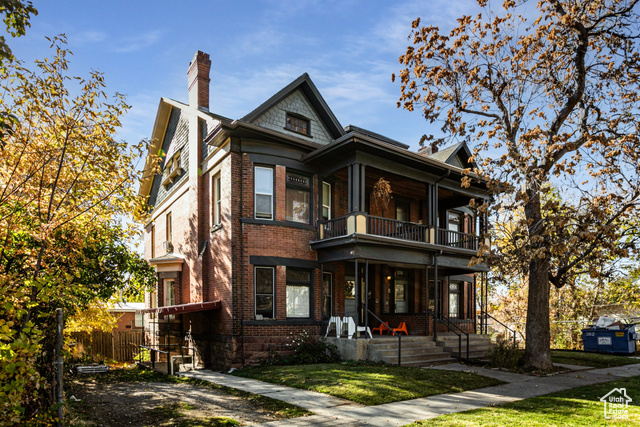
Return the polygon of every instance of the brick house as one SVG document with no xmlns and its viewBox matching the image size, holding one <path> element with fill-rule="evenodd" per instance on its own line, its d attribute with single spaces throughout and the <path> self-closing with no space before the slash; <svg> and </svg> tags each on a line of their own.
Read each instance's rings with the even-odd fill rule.
<svg viewBox="0 0 640 427">
<path fill-rule="evenodd" d="M 173 351 L 185 344 L 185 337 L 206 366 L 225 367 L 256 363 L 267 355 L 268 345 L 288 342 L 290 334 L 305 331 L 322 337 L 331 316 L 350 316 L 360 325 L 378 326 L 380 318 L 394 327 L 404 321 L 411 335 L 431 337 L 443 318 L 468 332 L 475 332 L 476 278 L 487 269 L 482 265 L 470 266 L 486 223 L 469 205 L 473 198 L 479 203 L 489 198 L 484 183 L 474 178 L 466 189 L 461 187 L 462 173 L 472 155 L 464 143 L 436 152 L 411 152 L 407 145 L 359 127 L 341 125 L 307 74 L 299 77 L 241 119 L 232 120 L 209 111 L 209 55 L 197 51 L 188 69 L 189 105 L 162 97 L 151 137 L 157 142 L 150 153 L 163 155 L 160 173 L 145 172 L 139 192 L 147 197 L 151 212 L 145 227 L 145 257 L 157 268 L 158 290 L 147 298 L 150 339 L 154 345 L 173 344 Z M 387 204 L 372 190 L 382 178 L 390 184 L 392 196 Z"/>
</svg>

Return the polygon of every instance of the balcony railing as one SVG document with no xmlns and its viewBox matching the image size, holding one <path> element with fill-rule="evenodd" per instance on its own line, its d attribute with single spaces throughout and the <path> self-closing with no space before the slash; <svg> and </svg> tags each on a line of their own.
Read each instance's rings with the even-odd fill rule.
<svg viewBox="0 0 640 427">
<path fill-rule="evenodd" d="M 393 238 L 408 241 L 436 244 L 451 247 L 472 250 L 478 250 L 478 237 L 472 234 L 463 233 L 410 222 L 399 221 L 394 219 L 373 216 L 362 213 L 355 213 L 346 216 L 326 221 L 320 221 L 318 227 L 318 240 L 322 240 L 349 235 L 355 233 L 360 233 Z"/>
<path fill-rule="evenodd" d="M 450 230 L 444 229 L 438 229 L 438 240 L 439 244 L 457 248 L 472 250 L 478 250 L 478 237 L 474 235 Z"/>
<path fill-rule="evenodd" d="M 431 228 L 425 225 L 385 218 L 372 216 L 367 216 L 367 234 L 389 237 L 405 240 L 430 243 L 429 230 Z"/>
</svg>

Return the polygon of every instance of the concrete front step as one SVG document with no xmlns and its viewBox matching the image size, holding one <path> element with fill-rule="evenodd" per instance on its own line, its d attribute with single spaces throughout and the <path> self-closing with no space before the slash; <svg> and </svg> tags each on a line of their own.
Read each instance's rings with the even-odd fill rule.
<svg viewBox="0 0 640 427">
<path fill-rule="evenodd" d="M 442 354 L 444 348 L 440 347 L 431 347 L 420 349 L 422 348 L 405 348 L 404 345 L 401 349 L 401 354 L 404 356 L 421 355 Z M 378 354 L 382 355 L 384 357 L 392 357 L 397 356 L 398 352 L 398 348 L 392 349 L 378 350 Z"/>
<path fill-rule="evenodd" d="M 438 335 L 437 344 L 453 357 L 457 358 L 458 356 L 459 343 L 461 343 L 461 357 L 466 358 L 467 356 L 467 336 L 463 334 L 460 338 L 456 333 L 444 333 Z M 484 358 L 490 353 L 491 349 L 490 335 L 468 334 L 469 348 L 468 358 L 473 359 Z"/>
<path fill-rule="evenodd" d="M 456 361 L 431 339 L 427 337 L 407 337 L 403 336 L 401 343 L 401 366 L 428 366 Z M 373 340 L 370 344 L 375 359 L 397 366 L 398 358 L 398 346 L 397 337 L 383 341 Z"/>
</svg>

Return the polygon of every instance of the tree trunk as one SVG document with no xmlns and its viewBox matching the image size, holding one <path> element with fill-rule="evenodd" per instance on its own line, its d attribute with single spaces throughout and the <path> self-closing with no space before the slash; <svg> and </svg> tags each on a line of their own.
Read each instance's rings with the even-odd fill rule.
<svg viewBox="0 0 640 427">
<path fill-rule="evenodd" d="M 549 299 L 550 295 L 548 251 L 545 251 L 543 258 L 535 257 L 529 262 L 528 304 L 527 309 L 526 330 L 525 353 L 521 361 L 525 368 L 541 370 L 549 370 L 553 368 L 550 351 Z M 541 234 L 544 238 L 545 228 L 542 222 L 539 186 L 535 185 L 527 190 L 528 200 L 525 206 L 525 215 L 529 223 L 529 238 L 533 240 L 532 250 L 544 246 L 544 240 L 537 241 L 535 237 Z"/>
</svg>

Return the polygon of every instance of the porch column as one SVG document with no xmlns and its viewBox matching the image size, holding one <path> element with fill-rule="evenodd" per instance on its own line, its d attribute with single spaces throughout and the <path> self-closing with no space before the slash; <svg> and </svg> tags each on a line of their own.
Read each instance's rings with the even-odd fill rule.
<svg viewBox="0 0 640 427">
<path fill-rule="evenodd" d="M 355 259 L 355 299 L 356 313 L 356 317 L 355 322 L 357 327 L 360 323 L 360 295 L 359 274 L 359 270 L 358 261 L 359 260 Z M 356 334 L 356 339 L 357 337 L 357 332 Z"/>
<path fill-rule="evenodd" d="M 359 163 L 355 163 L 348 166 L 348 212 L 359 212 L 364 211 L 365 207 L 365 165 Z"/>
<path fill-rule="evenodd" d="M 368 313 L 369 309 L 368 305 L 369 297 L 369 280 L 368 282 L 369 274 L 368 276 L 369 265 L 368 260 L 369 259 L 365 260 L 365 297 L 364 326 L 367 327 L 368 325 Z M 366 334 L 365 332 L 365 336 L 366 338 Z"/>
<path fill-rule="evenodd" d="M 429 236 L 429 243 L 436 244 L 438 243 L 438 226 L 437 222 L 438 216 L 438 185 L 434 184 L 426 183 L 427 216 L 426 220 L 426 224 L 430 227 Z"/>
<path fill-rule="evenodd" d="M 428 305 L 429 301 L 429 291 L 428 287 L 429 277 L 429 267 L 427 264 L 425 267 L 425 336 L 428 336 L 429 322 L 428 315 L 429 309 Z"/>
<path fill-rule="evenodd" d="M 434 327 L 434 340 L 438 341 L 437 340 L 437 323 L 436 318 L 440 316 L 439 307 L 439 297 L 438 274 L 438 254 L 434 254 L 434 290 L 435 288 L 434 297 L 434 319 L 433 323 Z"/>
</svg>

